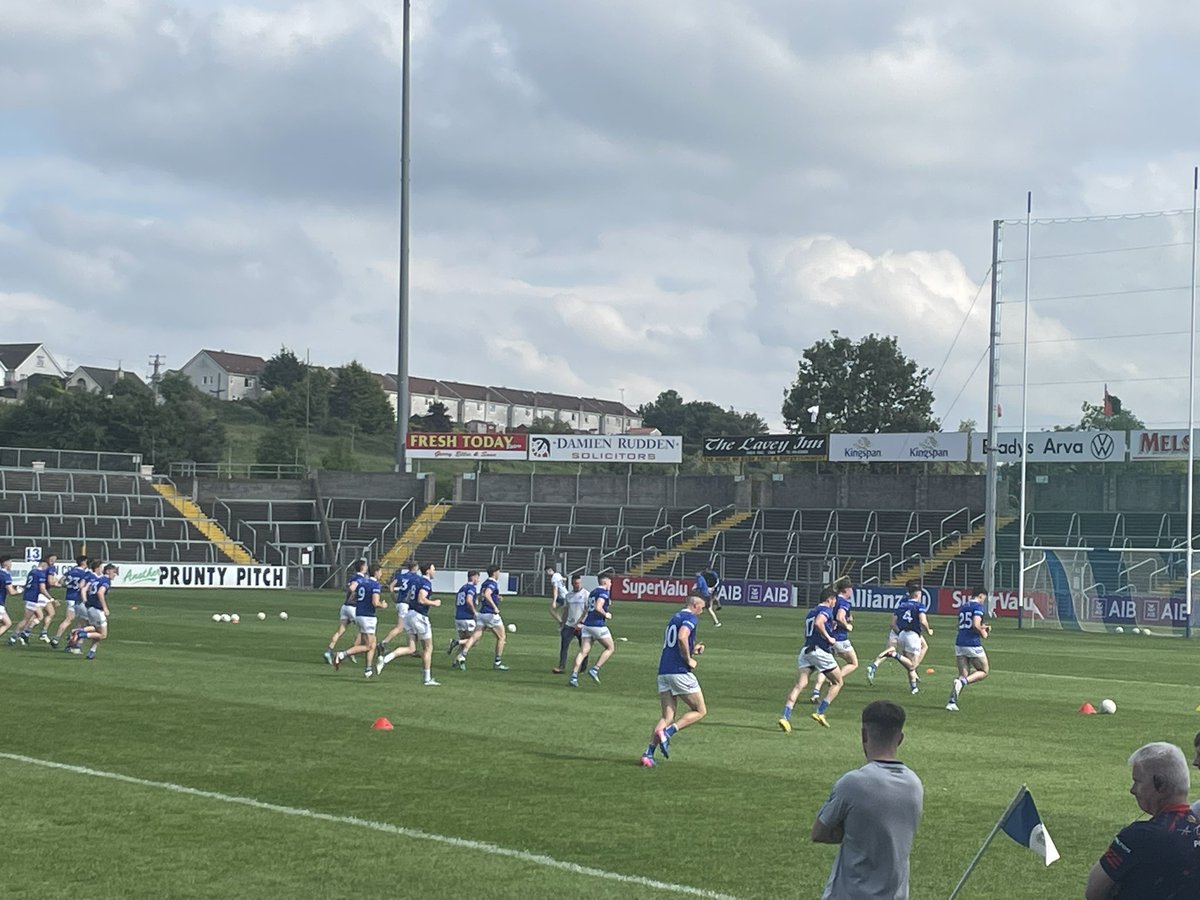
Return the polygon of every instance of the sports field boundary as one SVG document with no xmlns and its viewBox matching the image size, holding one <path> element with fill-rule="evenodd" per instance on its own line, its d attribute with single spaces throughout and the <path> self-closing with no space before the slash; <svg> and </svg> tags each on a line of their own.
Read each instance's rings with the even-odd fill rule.
<svg viewBox="0 0 1200 900">
<path fill-rule="evenodd" d="M 574 874 L 711 900 L 738 900 L 731 895 L 696 887 L 653 879 L 642 876 L 624 874 L 561 860 L 541 854 L 499 846 L 491 843 L 443 835 L 383 822 L 326 813 L 171 783 L 151 780 L 128 775 L 0 751 L 0 759 L 50 769 L 188 796 L 337 825 L 346 825 L 416 840 L 431 842 L 512 859 Z"/>
</svg>

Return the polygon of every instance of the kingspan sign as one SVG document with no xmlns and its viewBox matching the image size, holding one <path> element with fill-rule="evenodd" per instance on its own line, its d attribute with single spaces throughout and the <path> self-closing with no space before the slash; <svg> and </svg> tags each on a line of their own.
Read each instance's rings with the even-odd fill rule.
<svg viewBox="0 0 1200 900">
<path fill-rule="evenodd" d="M 835 434 L 829 436 L 829 460 L 840 462 L 887 462 L 965 462 L 968 458 L 970 435 L 965 432 L 947 433 Z"/>
</svg>

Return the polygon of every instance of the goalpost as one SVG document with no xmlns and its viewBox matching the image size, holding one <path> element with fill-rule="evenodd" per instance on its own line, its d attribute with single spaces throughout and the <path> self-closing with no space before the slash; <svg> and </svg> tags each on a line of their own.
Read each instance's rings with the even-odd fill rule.
<svg viewBox="0 0 1200 900">
<path fill-rule="evenodd" d="M 1029 194 L 1025 219 L 994 222 L 987 448 L 987 497 L 984 578 L 989 593 L 1015 590 L 1018 627 L 1052 626 L 1070 630 L 1192 635 L 1195 576 L 1195 438 L 1198 209 L 1200 170 L 1194 170 L 1190 209 L 1099 217 L 1035 219 Z M 1004 256 L 1006 240 L 1021 249 L 1011 257 Z"/>
</svg>

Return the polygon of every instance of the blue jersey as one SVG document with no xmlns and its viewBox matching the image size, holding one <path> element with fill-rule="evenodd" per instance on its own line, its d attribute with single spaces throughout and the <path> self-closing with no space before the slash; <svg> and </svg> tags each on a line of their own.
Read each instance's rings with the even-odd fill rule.
<svg viewBox="0 0 1200 900">
<path fill-rule="evenodd" d="M 499 587 L 496 579 L 488 578 L 480 585 L 479 592 L 481 599 L 486 591 L 490 588 L 491 592 L 491 599 L 496 608 L 493 610 L 484 599 L 480 605 L 480 612 L 486 614 L 499 613 L 501 598 Z"/>
<path fill-rule="evenodd" d="M 57 578 L 59 571 L 57 565 L 52 564 L 47 567 L 46 573 L 49 579 Z"/>
<path fill-rule="evenodd" d="M 478 590 L 475 584 L 467 582 L 457 592 L 455 603 L 455 620 L 470 620 L 475 618 L 477 606 L 476 601 Z"/>
<path fill-rule="evenodd" d="M 356 573 L 350 577 L 348 584 L 347 596 L 344 602 L 345 604 L 356 605 L 361 596 L 361 591 L 362 587 L 367 580 L 367 576 L 363 573 Z"/>
<path fill-rule="evenodd" d="M 68 569 L 64 578 L 64 582 L 66 589 L 66 601 L 72 603 L 80 602 L 81 598 L 81 588 L 84 580 L 84 576 L 87 570 L 76 566 Z"/>
<path fill-rule="evenodd" d="M 852 613 L 852 603 L 850 599 L 838 595 L 833 611 L 833 617 L 832 632 L 833 636 L 836 641 L 844 641 L 849 639 L 849 630 L 839 622 L 837 616 L 839 612 L 843 612 L 847 622 L 849 621 Z"/>
<path fill-rule="evenodd" d="M 678 645 L 680 629 L 684 626 L 689 627 L 688 644 L 689 652 L 694 653 L 698 623 L 695 615 L 685 608 L 675 613 L 666 627 L 658 672 L 659 675 L 686 674 L 691 671 Z"/>
<path fill-rule="evenodd" d="M 89 570 L 84 570 L 81 580 L 80 591 L 80 600 L 85 602 L 88 597 L 95 589 L 95 584 L 100 576 Z"/>
<path fill-rule="evenodd" d="M 806 614 L 805 625 L 805 649 L 818 649 L 828 651 L 832 651 L 832 644 L 820 631 L 817 627 L 817 622 L 822 620 L 827 632 L 832 633 L 833 609 L 823 605 L 817 605 Z"/>
<path fill-rule="evenodd" d="M 956 646 L 967 647 L 982 647 L 982 636 L 975 630 L 973 621 L 976 616 L 983 620 L 985 616 L 985 611 L 982 605 L 974 601 L 969 601 L 960 608 L 958 615 L 958 631 L 956 639 Z"/>
<path fill-rule="evenodd" d="M 395 592 L 397 602 L 408 602 L 409 598 L 409 591 L 414 579 L 414 575 L 407 570 L 401 569 L 396 572 L 393 576 L 392 581 L 396 586 Z"/>
<path fill-rule="evenodd" d="M 89 608 L 98 609 L 102 609 L 102 606 L 99 594 L 102 587 L 105 591 L 107 600 L 107 589 L 111 587 L 111 581 L 108 576 L 102 575 L 97 577 L 87 598 L 85 605 Z"/>
<path fill-rule="evenodd" d="M 381 591 L 381 585 L 377 580 L 368 577 L 364 578 L 356 592 L 355 614 L 359 617 L 377 617 L 377 609 L 374 605 L 374 596 Z"/>
<path fill-rule="evenodd" d="M 906 599 L 897 606 L 895 613 L 898 632 L 911 631 L 919 634 L 923 631 L 920 619 L 921 614 L 925 612 L 925 606 L 921 601 Z"/>
<path fill-rule="evenodd" d="M 410 610 L 414 611 L 422 615 L 428 615 L 431 607 L 420 600 L 421 591 L 425 591 L 425 600 L 431 599 L 433 593 L 431 580 L 424 576 L 417 576 L 410 586 L 414 588 L 410 602 Z"/>
<path fill-rule="evenodd" d="M 12 583 L 12 577 L 10 571 L 6 569 L 0 569 L 0 606 L 3 606 L 5 599 L 8 595 L 9 587 Z"/>
<path fill-rule="evenodd" d="M 707 601 L 711 599 L 711 589 L 702 574 L 697 576 L 693 588 L 693 593 L 701 597 Z"/>
<path fill-rule="evenodd" d="M 599 586 L 591 592 L 588 598 L 585 617 L 582 624 L 586 626 L 595 627 L 605 626 L 606 622 L 604 612 L 611 612 L 610 606 L 611 600 L 609 591 Z M 601 600 L 603 600 L 604 611 L 600 611 L 597 607 Z"/>
<path fill-rule="evenodd" d="M 47 571 L 39 566 L 30 570 L 27 576 L 24 588 L 24 600 L 29 603 L 36 602 L 42 597 L 40 588 L 47 585 L 48 579 Z"/>
</svg>

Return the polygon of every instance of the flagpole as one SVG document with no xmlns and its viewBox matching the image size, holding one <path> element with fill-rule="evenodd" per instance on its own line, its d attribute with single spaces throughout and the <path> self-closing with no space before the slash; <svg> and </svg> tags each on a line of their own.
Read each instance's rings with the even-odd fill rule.
<svg viewBox="0 0 1200 900">
<path fill-rule="evenodd" d="M 966 882 L 978 864 L 990 844 L 1001 829 L 1003 824 L 1027 792 L 1027 785 L 1023 784 L 1006 809 L 1002 814 L 951 894 L 949 900 L 955 900 Z"/>
</svg>

